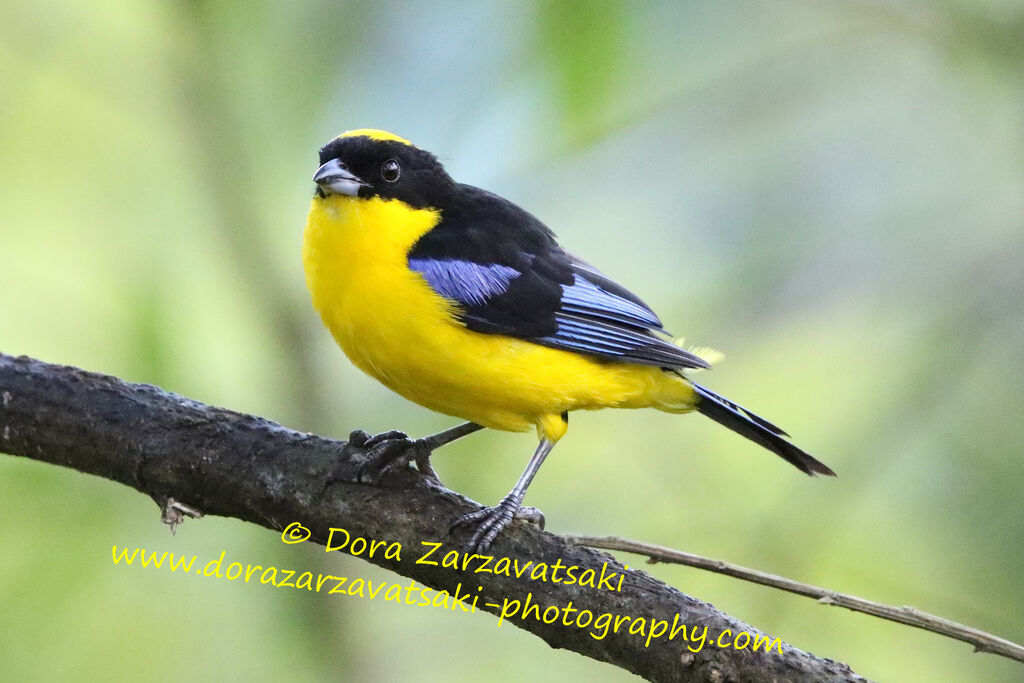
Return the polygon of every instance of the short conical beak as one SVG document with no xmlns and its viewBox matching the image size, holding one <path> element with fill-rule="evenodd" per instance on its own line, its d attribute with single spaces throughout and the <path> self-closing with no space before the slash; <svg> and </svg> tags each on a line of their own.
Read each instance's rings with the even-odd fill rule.
<svg viewBox="0 0 1024 683">
<path fill-rule="evenodd" d="M 358 177 L 349 172 L 345 165 L 337 159 L 332 159 L 319 167 L 312 178 L 324 194 L 336 194 L 357 197 L 359 188 L 365 185 Z"/>
</svg>

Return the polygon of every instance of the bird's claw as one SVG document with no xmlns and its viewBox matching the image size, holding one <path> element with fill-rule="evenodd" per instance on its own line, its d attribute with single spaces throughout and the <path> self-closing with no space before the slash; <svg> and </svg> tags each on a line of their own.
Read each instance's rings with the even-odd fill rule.
<svg viewBox="0 0 1024 683">
<path fill-rule="evenodd" d="M 161 513 L 161 521 L 169 525 L 171 534 L 175 534 L 176 527 L 184 521 L 185 516 L 196 518 L 201 518 L 204 513 L 196 508 L 181 502 L 172 497 L 168 497 Z"/>
<path fill-rule="evenodd" d="M 545 525 L 545 519 L 543 513 L 535 507 L 519 507 L 519 501 L 509 495 L 496 506 L 483 508 L 461 516 L 454 520 L 449 529 L 449 533 L 461 526 L 476 526 L 464 548 L 467 553 L 482 553 L 487 550 L 495 538 L 515 519 L 520 519 L 543 530 Z"/>
<path fill-rule="evenodd" d="M 404 432 L 397 430 L 392 430 L 369 436 L 363 443 L 364 448 L 371 450 L 379 446 L 385 446 L 393 442 L 407 443 L 412 441 Z"/>
<path fill-rule="evenodd" d="M 542 511 L 538 508 L 530 506 L 523 506 L 515 513 L 514 518 L 532 525 L 542 531 L 545 529 L 546 521 L 545 517 Z"/>
<path fill-rule="evenodd" d="M 429 462 L 431 451 L 427 443 L 421 439 L 412 439 L 403 432 L 394 430 L 371 436 L 360 430 L 350 435 L 349 442 L 364 449 L 366 453 L 357 473 L 357 481 L 365 483 L 378 483 L 389 474 L 406 468 L 414 461 L 421 476 L 440 484 L 440 480 Z"/>
</svg>

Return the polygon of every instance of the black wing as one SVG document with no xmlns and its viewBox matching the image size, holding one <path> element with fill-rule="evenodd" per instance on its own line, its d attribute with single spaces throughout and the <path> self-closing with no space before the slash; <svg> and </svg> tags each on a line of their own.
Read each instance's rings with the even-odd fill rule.
<svg viewBox="0 0 1024 683">
<path fill-rule="evenodd" d="M 456 200 L 442 210 L 442 221 L 418 241 L 408 255 L 409 268 L 422 274 L 434 291 L 459 305 L 460 319 L 470 330 L 517 337 L 539 344 L 615 361 L 675 368 L 705 368 L 709 365 L 701 358 L 657 336 L 664 333 L 660 319 L 638 297 L 561 248 L 550 231 L 532 215 L 500 197 L 469 186 L 460 186 Z"/>
</svg>

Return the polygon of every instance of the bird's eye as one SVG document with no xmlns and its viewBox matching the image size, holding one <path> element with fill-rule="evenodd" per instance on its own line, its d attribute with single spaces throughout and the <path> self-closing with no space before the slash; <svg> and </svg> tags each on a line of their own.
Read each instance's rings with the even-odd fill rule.
<svg viewBox="0 0 1024 683">
<path fill-rule="evenodd" d="M 383 180 L 389 183 L 394 183 L 399 179 L 401 172 L 401 167 L 397 160 L 393 159 L 388 159 L 381 164 L 381 176 Z"/>
</svg>

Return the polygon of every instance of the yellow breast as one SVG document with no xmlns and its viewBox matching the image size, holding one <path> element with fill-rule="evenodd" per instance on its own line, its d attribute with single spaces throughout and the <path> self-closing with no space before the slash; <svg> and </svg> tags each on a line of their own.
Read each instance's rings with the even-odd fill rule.
<svg viewBox="0 0 1024 683">
<path fill-rule="evenodd" d="M 693 403 L 692 391 L 687 383 L 656 368 L 605 362 L 505 336 L 475 333 L 456 321 L 451 303 L 436 294 L 420 274 L 408 268 L 407 254 L 418 238 L 435 226 L 440 217 L 436 210 L 415 210 L 401 202 L 333 196 L 313 200 L 304 236 L 303 259 L 312 301 L 332 335 L 355 365 L 403 396 L 429 408 L 494 428 L 519 431 L 536 425 L 549 434 L 553 417 L 569 410 L 608 407 L 654 407 L 686 411 Z"/>
</svg>

